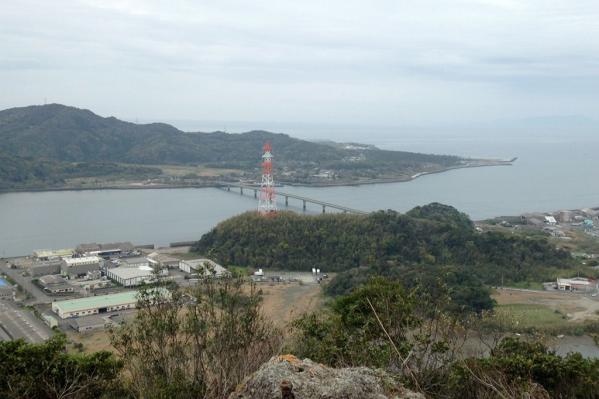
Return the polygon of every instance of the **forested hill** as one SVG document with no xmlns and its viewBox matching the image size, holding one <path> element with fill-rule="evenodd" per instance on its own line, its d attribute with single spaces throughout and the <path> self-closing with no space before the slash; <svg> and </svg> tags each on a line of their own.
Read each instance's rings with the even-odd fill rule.
<svg viewBox="0 0 599 399">
<path fill-rule="evenodd" d="M 229 134 L 221 132 L 207 133 L 185 133 L 172 126 L 160 123 L 136 124 L 122 121 L 113 117 L 103 118 L 90 111 L 57 104 L 16 108 L 0 111 L 0 150 L 21 157 L 31 157 L 71 162 L 117 162 L 135 164 L 206 164 L 211 166 L 244 169 L 257 167 L 263 143 L 268 140 L 273 144 L 278 165 L 290 167 L 309 164 L 339 169 L 390 168 L 397 172 L 403 169 L 411 171 L 420 169 L 424 166 L 435 169 L 458 165 L 462 162 L 459 157 L 431 155 L 392 151 L 385 151 L 365 146 L 357 149 L 311 142 L 292 138 L 287 135 L 256 131 L 240 134 Z"/>
<path fill-rule="evenodd" d="M 0 150 L 0 190 L 21 189 L 29 189 L 61 187 L 67 179 L 109 176 L 135 179 L 156 177 L 161 174 L 161 170 L 153 167 L 138 165 L 124 165 L 115 163 L 95 162 L 66 162 L 33 157 L 17 157 Z"/>
<path fill-rule="evenodd" d="M 415 208 L 405 215 L 392 211 L 381 211 L 367 215 L 332 214 L 314 216 L 305 216 L 284 212 L 272 218 L 264 218 L 255 213 L 247 213 L 222 222 L 198 241 L 193 250 L 212 257 L 225 264 L 266 268 L 310 271 L 312 267 L 327 271 L 345 271 L 359 267 L 376 268 L 380 272 L 392 267 L 427 268 L 432 269 L 444 266 L 451 266 L 476 277 L 486 284 L 499 284 L 503 278 L 505 282 L 542 278 L 552 270 L 571 267 L 572 262 L 568 253 L 554 248 L 547 240 L 516 237 L 493 232 L 477 233 L 468 217 L 451 207 L 439 204 L 432 204 Z"/>
</svg>

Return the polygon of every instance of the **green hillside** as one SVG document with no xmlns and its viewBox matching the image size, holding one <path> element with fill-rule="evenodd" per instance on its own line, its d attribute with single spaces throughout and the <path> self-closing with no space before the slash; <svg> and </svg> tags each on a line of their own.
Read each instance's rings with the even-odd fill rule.
<svg viewBox="0 0 599 399">
<path fill-rule="evenodd" d="M 0 111 L 0 151 L 15 157 L 66 162 L 109 163 L 156 165 L 202 165 L 214 168 L 243 169 L 252 178 L 259 171 L 259 159 L 264 142 L 269 141 L 273 145 L 278 176 L 288 182 L 312 182 L 312 176 L 323 170 L 331 171 L 335 178 L 345 182 L 354 182 L 360 179 L 393 178 L 408 177 L 415 173 L 426 171 L 436 171 L 462 165 L 462 159 L 454 156 L 420 154 L 407 152 L 380 150 L 371 146 L 356 147 L 312 142 L 296 139 L 284 134 L 255 131 L 239 134 L 215 133 L 185 133 L 172 126 L 160 123 L 136 124 L 122 121 L 113 117 L 103 118 L 90 111 L 57 104 L 16 108 Z"/>
<path fill-rule="evenodd" d="M 415 282 L 426 280 L 433 286 L 436 277 L 457 287 L 477 285 L 476 281 L 491 285 L 511 282 L 551 278 L 556 271 L 572 268 L 573 261 L 566 251 L 558 250 L 545 239 L 522 238 L 498 233 L 478 233 L 469 218 L 451 207 L 439 204 L 431 204 L 402 214 L 392 211 L 381 211 L 365 215 L 331 214 L 315 216 L 304 216 L 291 213 L 280 213 L 274 218 L 265 218 L 255 213 L 247 213 L 222 222 L 198 241 L 191 250 L 213 257 L 224 264 L 265 268 L 305 271 L 317 268 L 327 272 L 341 272 L 329 287 L 331 293 L 344 293 L 374 274 L 388 275 Z"/>
<path fill-rule="evenodd" d="M 255 163 L 264 141 L 271 140 L 281 158 L 296 160 L 310 160 L 317 151 L 328 157 L 342 159 L 342 153 L 330 147 L 294 139 L 282 134 L 278 135 L 264 132 L 251 132 L 244 134 L 206 133 L 185 133 L 169 125 L 160 123 L 146 124 L 137 124 L 121 121 L 113 117 L 103 118 L 89 111 L 55 104 L 8 109 L 0 112 L 0 148 L 18 156 L 43 158 L 74 162 L 89 161 L 106 161 L 147 164 L 165 164 L 247 162 Z"/>
<path fill-rule="evenodd" d="M 36 189 L 41 187 L 46 188 L 62 187 L 68 179 L 102 177 L 109 177 L 115 179 L 135 179 L 156 177 L 161 174 L 161 170 L 153 167 L 129 165 L 121 165 L 113 163 L 99 162 L 66 162 L 28 157 L 12 156 L 0 150 L 0 190 L 25 189 L 29 188 Z"/>
</svg>

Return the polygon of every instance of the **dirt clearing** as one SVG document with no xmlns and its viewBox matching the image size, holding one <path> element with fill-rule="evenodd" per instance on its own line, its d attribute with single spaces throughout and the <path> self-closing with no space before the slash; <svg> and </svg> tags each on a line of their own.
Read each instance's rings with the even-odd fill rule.
<svg viewBox="0 0 599 399">
<path fill-rule="evenodd" d="M 512 305 L 517 304 L 542 305 L 552 310 L 556 310 L 566 315 L 569 320 L 574 321 L 595 320 L 599 319 L 599 301 L 595 298 L 567 292 L 533 291 L 499 289 L 493 296 L 499 305 Z"/>
<path fill-rule="evenodd" d="M 301 284 L 297 283 L 277 284 L 268 284 L 264 283 L 257 286 L 263 293 L 263 308 L 265 315 L 273 320 L 279 327 L 286 328 L 289 322 L 307 312 L 314 310 L 323 305 L 324 301 L 320 284 Z"/>
</svg>

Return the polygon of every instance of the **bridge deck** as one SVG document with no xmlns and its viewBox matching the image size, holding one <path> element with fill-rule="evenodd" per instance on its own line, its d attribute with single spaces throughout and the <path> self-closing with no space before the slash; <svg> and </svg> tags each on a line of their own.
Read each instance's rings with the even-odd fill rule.
<svg viewBox="0 0 599 399">
<path fill-rule="evenodd" d="M 336 204 L 331 203 L 318 200 L 307 197 L 281 192 L 275 190 L 275 193 L 280 196 L 283 196 L 300 200 L 319 205 L 341 210 L 352 213 L 361 214 L 366 214 L 369 212 L 366 212 Z"/>
<path fill-rule="evenodd" d="M 294 194 L 286 193 L 281 191 L 275 190 L 276 195 L 285 197 L 292 198 L 309 203 L 316 204 L 321 206 L 335 209 L 350 213 L 359 214 L 367 214 L 368 212 L 363 211 L 328 202 L 318 200 L 311 198 L 298 195 Z M 219 183 L 219 186 L 224 187 L 234 187 L 242 189 L 256 190 L 256 191 L 260 190 L 260 187 L 254 186 L 245 185 L 237 183 Z"/>
</svg>

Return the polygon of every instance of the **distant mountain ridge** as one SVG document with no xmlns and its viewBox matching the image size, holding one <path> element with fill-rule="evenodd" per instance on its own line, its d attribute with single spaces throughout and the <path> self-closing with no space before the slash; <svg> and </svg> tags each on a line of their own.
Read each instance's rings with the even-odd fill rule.
<svg viewBox="0 0 599 399">
<path fill-rule="evenodd" d="M 341 161 L 353 153 L 342 148 L 292 138 L 287 135 L 260 131 L 255 131 L 239 134 L 230 134 L 222 132 L 206 133 L 186 133 L 168 124 L 156 123 L 142 125 L 121 121 L 113 117 L 104 118 L 90 111 L 56 104 L 7 109 L 0 112 L 0 151 L 5 151 L 17 156 L 42 158 L 73 162 L 101 161 L 143 164 L 235 163 L 241 166 L 248 162 L 255 165 L 264 141 L 271 141 L 277 158 L 290 162 Z M 425 161 L 440 163 L 454 163 L 458 157 L 434 156 L 418 154 Z M 408 161 L 414 161 L 414 153 L 389 151 L 388 153 L 402 154 Z"/>
<path fill-rule="evenodd" d="M 285 145 L 278 148 L 279 151 L 301 144 L 302 147 L 316 147 L 316 144 L 290 138 L 285 135 L 277 135 L 259 131 L 238 135 L 232 135 L 220 132 L 191 134 L 183 132 L 168 124 L 156 123 L 142 125 L 121 121 L 113 117 L 103 118 L 90 111 L 57 104 L 8 109 L 0 112 L 0 149 L 21 157 L 36 157 L 70 162 L 103 161 L 145 164 L 179 164 L 205 162 L 221 162 L 226 160 L 251 161 L 255 163 L 256 156 L 261 150 L 260 140 L 285 141 Z M 254 144 L 254 151 L 235 151 L 235 145 L 246 145 Z M 331 151 L 327 151 L 327 156 L 339 157 Z"/>
<path fill-rule="evenodd" d="M 455 156 L 422 154 L 407 152 L 382 150 L 373 146 L 353 143 L 314 142 L 297 139 L 281 133 L 257 131 L 235 134 L 221 132 L 203 133 L 199 132 L 187 133 L 165 123 L 138 124 L 122 121 L 114 117 L 102 117 L 88 110 L 55 104 L 6 109 L 0 112 L 0 158 L 11 159 L 10 167 L 0 168 L 0 189 L 35 187 L 42 189 L 51 183 L 55 187 L 65 183 L 70 179 L 88 177 L 137 181 L 151 177 L 157 183 L 169 185 L 173 181 L 166 171 L 165 165 L 175 165 L 218 169 L 227 172 L 232 179 L 256 179 L 260 172 L 260 158 L 264 142 L 270 142 L 274 149 L 277 176 L 281 182 L 305 184 L 351 184 L 374 181 L 406 180 L 423 173 L 437 172 L 466 165 L 464 159 Z M 156 164 L 159 168 L 139 168 Z"/>
</svg>

